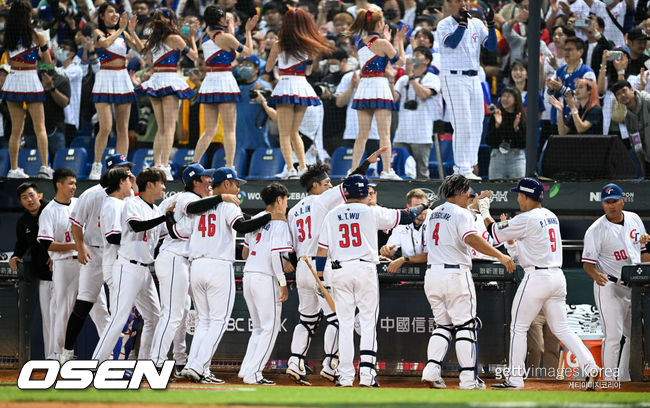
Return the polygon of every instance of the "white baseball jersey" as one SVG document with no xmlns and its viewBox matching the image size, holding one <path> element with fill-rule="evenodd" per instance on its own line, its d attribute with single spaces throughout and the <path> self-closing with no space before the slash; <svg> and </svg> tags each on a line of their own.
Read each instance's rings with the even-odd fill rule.
<svg viewBox="0 0 650 408">
<path fill-rule="evenodd" d="M 106 236 L 116 233 L 122 234 L 122 213 L 125 205 L 125 201 L 108 195 L 104 200 L 102 205 L 100 219 L 100 231 L 104 237 L 103 254 L 102 260 L 104 265 L 109 265 L 114 263 L 116 259 L 119 246 L 112 244 L 105 240 Z"/>
<path fill-rule="evenodd" d="M 474 223 L 474 218 L 470 211 L 455 204 L 450 202 L 445 203 L 428 212 L 425 221 L 424 229 L 425 227 L 424 237 L 428 255 L 427 262 L 430 264 L 443 264 L 471 266 L 471 247 L 465 243 L 464 239 L 469 235 L 477 233 Z"/>
<path fill-rule="evenodd" d="M 518 252 L 519 264 L 524 268 L 535 266 L 543 268 L 562 268 L 562 244 L 560 232 L 559 221 L 556 215 L 546 208 L 535 208 L 522 213 L 509 220 L 492 224 L 490 233 L 497 244 L 511 240 L 520 241 L 517 246 Z"/>
<path fill-rule="evenodd" d="M 401 249 L 402 256 L 413 256 L 419 254 L 424 253 L 424 224 L 417 230 L 412 223 L 408 225 L 399 225 L 394 228 L 386 244 L 388 246 L 396 245 L 395 250 L 402 248 Z"/>
<path fill-rule="evenodd" d="M 145 221 L 159 217 L 161 214 L 156 205 L 150 205 L 140 197 L 137 197 L 126 201 L 122 213 L 121 221 L 122 229 L 122 234 L 120 247 L 117 252 L 123 258 L 146 264 L 150 264 L 154 262 L 153 254 L 159 238 L 161 225 L 159 225 L 151 229 L 140 232 L 135 232 L 128 223 L 132 220 L 141 221 Z"/>
<path fill-rule="evenodd" d="M 319 195 L 309 195 L 289 210 L 288 217 L 288 223 L 297 257 L 299 258 L 304 255 L 309 256 L 316 256 L 318 245 L 318 239 L 323 222 L 329 211 L 338 206 L 346 202 L 345 196 L 341 184 L 330 189 Z"/>
<path fill-rule="evenodd" d="M 480 70 L 480 50 L 482 45 L 488 36 L 488 30 L 481 20 L 476 18 L 469 18 L 467 28 L 461 40 L 456 48 L 446 47 L 444 43 L 447 37 L 455 32 L 459 25 L 453 16 L 448 16 L 439 22 L 435 34 L 441 46 L 439 51 L 441 55 L 440 70 Z"/>
<path fill-rule="evenodd" d="M 199 258 L 212 258 L 230 262 L 234 262 L 235 258 L 235 244 L 236 232 L 232 227 L 237 219 L 244 218 L 241 209 L 236 205 L 229 202 L 222 202 L 216 207 L 200 215 L 192 215 L 193 226 L 190 238 L 190 249 L 189 256 L 191 260 Z"/>
<path fill-rule="evenodd" d="M 400 211 L 395 209 L 390 209 L 379 206 L 370 206 L 360 203 L 349 203 L 337 207 L 328 213 L 323 223 L 319 237 L 318 246 L 329 251 L 329 258 L 340 262 L 356 260 L 362 260 L 373 263 L 379 263 L 377 241 L 378 237 L 377 230 L 392 229 L 399 225 Z"/>
<path fill-rule="evenodd" d="M 244 267 L 244 272 L 255 272 L 270 275 L 275 275 L 282 281 L 285 273 L 281 270 L 277 271 L 272 268 L 273 263 L 271 258 L 293 250 L 292 241 L 287 222 L 278 220 L 272 220 L 258 230 L 245 234 L 244 244 L 249 250 L 249 254 Z M 258 214 L 257 217 L 269 213 L 265 211 Z"/>
<path fill-rule="evenodd" d="M 100 214 L 104 200 L 107 196 L 105 190 L 101 185 L 97 184 L 82 193 L 79 198 L 73 210 L 70 215 L 70 221 L 84 230 L 84 243 L 98 247 L 103 247 L 104 239 L 100 230 Z"/>
<path fill-rule="evenodd" d="M 487 241 L 490 245 L 495 246 L 501 246 L 499 245 L 495 245 L 495 241 L 487 231 L 482 217 L 479 215 L 475 217 L 474 225 L 477 231 L 477 234 Z M 487 260 L 496 261 L 496 258 L 489 256 L 477 251 L 473 248 L 470 247 L 471 254 L 473 259 L 482 260 Z"/>
<path fill-rule="evenodd" d="M 621 268 L 626 265 L 641 263 L 641 251 L 646 249 L 639 241 L 639 237 L 646 232 L 644 225 L 638 215 L 627 211 L 623 211 L 624 216 L 623 225 L 610 222 L 604 215 L 594 222 L 585 233 L 582 257 L 582 262 L 595 264 L 599 271 L 620 279 L 621 275 Z"/>
<path fill-rule="evenodd" d="M 193 220 L 191 216 L 187 214 L 187 205 L 202 198 L 197 194 L 192 192 L 181 192 L 167 198 L 160 204 L 159 208 L 166 209 L 172 202 L 176 202 L 174 209 L 174 218 L 176 222 L 174 225 L 174 233 L 180 239 L 173 239 L 170 235 L 166 235 L 160 248 L 160 252 L 168 251 L 180 256 L 189 257 L 189 238 L 193 224 Z M 161 225 L 165 235 L 167 228 L 165 224 Z"/>
<path fill-rule="evenodd" d="M 78 198 L 72 198 L 69 204 L 62 204 L 53 199 L 46 206 L 39 217 L 39 227 L 37 239 L 38 241 L 46 240 L 63 243 L 69 243 L 74 242 L 71 230 L 71 224 L 69 218 Z M 52 260 L 58 260 L 67 258 L 78 255 L 76 249 L 70 251 L 60 252 L 48 251 L 49 255 Z"/>
</svg>

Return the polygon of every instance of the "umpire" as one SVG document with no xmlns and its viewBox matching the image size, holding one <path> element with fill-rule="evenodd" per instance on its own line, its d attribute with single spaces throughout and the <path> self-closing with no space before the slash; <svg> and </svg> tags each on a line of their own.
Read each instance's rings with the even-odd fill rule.
<svg viewBox="0 0 650 408">
<path fill-rule="evenodd" d="M 50 317 L 56 307 L 50 303 L 54 300 L 53 291 L 52 276 L 49 255 L 37 242 L 38 224 L 39 216 L 48 202 L 40 198 L 36 184 L 32 183 L 24 183 L 17 187 L 17 194 L 21 204 L 25 210 L 23 214 L 16 223 L 16 241 L 14 251 L 9 261 L 9 266 L 16 272 L 19 262 L 24 264 L 24 284 L 20 286 L 28 291 L 28 296 L 30 297 L 35 284 L 38 283 L 38 288 L 43 327 L 44 351 L 44 358 L 54 358 L 53 345 L 50 333 L 52 319 Z M 31 320 L 32 310 L 28 310 L 27 322 Z"/>
</svg>

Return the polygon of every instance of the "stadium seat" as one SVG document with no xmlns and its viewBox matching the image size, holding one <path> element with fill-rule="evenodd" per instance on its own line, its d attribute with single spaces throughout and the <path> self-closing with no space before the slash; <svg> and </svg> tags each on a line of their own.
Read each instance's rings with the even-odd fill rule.
<svg viewBox="0 0 650 408">
<path fill-rule="evenodd" d="M 154 153 L 152 149 L 141 148 L 143 149 L 138 149 L 133 152 L 133 155 L 131 161 L 135 164 L 132 168 L 132 173 L 137 176 L 142 169 L 149 167 L 153 165 L 154 157 Z"/>
<path fill-rule="evenodd" d="M 102 169 L 102 174 L 106 172 L 106 168 L 105 161 L 109 156 L 116 154 L 116 148 L 114 147 L 107 147 L 104 151 L 104 152 L 101 159 Z"/>
<path fill-rule="evenodd" d="M 71 142 L 70 147 L 75 148 L 80 147 L 85 148 L 87 154 L 87 158 L 88 164 L 92 164 L 94 160 L 94 138 L 89 136 L 76 136 Z"/>
<path fill-rule="evenodd" d="M 63 147 L 56 152 L 53 164 L 53 169 L 65 167 L 69 168 L 77 174 L 77 179 L 86 179 L 88 175 L 86 172 L 87 156 L 86 149 L 82 147 L 70 148 Z"/>
<path fill-rule="evenodd" d="M 10 167 L 10 159 L 9 152 L 7 148 L 3 148 L 5 149 L 0 149 L 0 177 L 6 177 Z"/>
<path fill-rule="evenodd" d="M 489 171 L 490 156 L 492 148 L 486 144 L 481 144 L 479 148 L 478 157 L 478 161 L 479 175 L 482 179 L 487 180 Z"/>
<path fill-rule="evenodd" d="M 236 149 L 235 153 L 234 162 L 235 169 L 237 173 L 241 177 L 245 177 L 247 168 L 247 155 L 245 149 Z M 212 159 L 211 167 L 216 169 L 225 166 L 225 149 L 220 149 L 215 152 Z"/>
<path fill-rule="evenodd" d="M 285 164 L 280 148 L 259 148 L 254 151 L 251 159 L 251 163 L 248 174 L 248 178 L 253 179 L 275 179 L 277 174 L 281 172 Z"/>
<path fill-rule="evenodd" d="M 332 169 L 329 176 L 333 179 L 346 178 L 348 170 L 351 170 L 352 162 L 353 148 L 339 147 L 333 152 L 331 159 L 331 163 Z"/>
<path fill-rule="evenodd" d="M 176 171 L 179 175 L 183 167 L 190 164 L 195 160 L 193 160 L 195 149 L 189 149 L 183 148 L 177 150 L 173 157 L 172 166 Z M 205 153 L 201 158 L 200 163 L 202 166 L 207 167 L 208 163 L 207 156 Z"/>
<path fill-rule="evenodd" d="M 415 162 L 411 155 L 406 148 L 400 147 L 396 148 L 392 148 L 391 161 L 391 166 L 397 175 L 404 179 L 414 179 L 413 174 L 407 176 L 407 173 L 411 173 L 416 170 L 414 170 Z M 380 175 L 383 170 L 383 162 L 380 156 L 380 160 L 377 164 L 377 176 Z M 412 168 L 409 169 L 409 164 Z M 406 170 L 412 170 L 411 172 Z M 408 162 L 410 158 L 410 163 Z"/>
<path fill-rule="evenodd" d="M 439 139 L 444 173 L 443 177 L 452 174 L 454 162 L 453 156 L 452 139 L 452 135 L 444 134 L 440 134 Z M 429 162 L 430 178 L 440 178 L 438 170 L 438 165 L 437 156 L 434 143 L 431 150 Z"/>
<path fill-rule="evenodd" d="M 39 173 L 42 163 L 38 149 L 21 149 L 19 153 L 18 160 L 18 166 L 23 168 L 24 172 L 31 177 L 37 177 Z"/>
</svg>

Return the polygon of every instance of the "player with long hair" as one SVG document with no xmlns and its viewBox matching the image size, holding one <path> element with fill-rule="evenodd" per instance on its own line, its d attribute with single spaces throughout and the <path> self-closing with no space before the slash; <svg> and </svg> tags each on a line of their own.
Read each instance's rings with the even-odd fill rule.
<svg viewBox="0 0 650 408">
<path fill-rule="evenodd" d="M 391 142 L 390 137 L 391 113 L 395 105 L 390 83 L 386 75 L 385 69 L 389 61 L 393 65 L 402 65 L 405 59 L 403 46 L 407 31 L 405 26 L 395 34 L 394 45 L 390 43 L 390 28 L 384 21 L 382 11 L 360 9 L 348 33 L 360 35 L 358 50 L 359 60 L 361 67 L 361 78 L 352 102 L 352 108 L 357 110 L 359 126 L 359 133 L 354 145 L 352 167 L 357 166 L 365 149 L 365 145 L 370 132 L 373 116 L 375 117 L 380 141 L 380 147 L 386 146 L 389 148 L 382 154 L 383 170 L 379 178 L 397 180 L 402 179 L 391 169 Z"/>
<path fill-rule="evenodd" d="M 149 80 L 143 83 L 136 89 L 137 93 L 149 95 L 158 126 L 153 146 L 154 154 L 154 165 L 164 171 L 168 180 L 172 180 L 171 167 L 168 162 L 173 143 L 179 107 L 178 99 L 190 99 L 196 94 L 183 79 L 177 75 L 178 64 L 182 55 L 186 56 L 194 62 L 198 61 L 198 51 L 196 45 L 196 36 L 199 28 L 198 21 L 190 27 L 189 40 L 184 37 L 178 27 L 176 15 L 171 9 L 162 8 L 155 11 L 152 19 L 146 24 L 152 30 L 144 49 L 148 54 L 146 58 L 151 58 L 153 69 L 153 74 Z"/>
<path fill-rule="evenodd" d="M 233 75 L 231 64 L 238 54 L 242 57 L 251 56 L 253 43 L 252 32 L 258 21 L 258 16 L 254 16 L 248 20 L 245 26 L 246 34 L 246 42 L 243 46 L 232 33 L 225 32 L 228 25 L 226 12 L 221 6 L 211 5 L 206 8 L 203 16 L 207 26 L 201 45 L 205 59 L 206 75 L 199 91 L 198 102 L 203 104 L 204 108 L 205 131 L 199 139 L 195 148 L 194 161 L 199 163 L 217 131 L 218 119 L 220 113 L 224 134 L 224 142 L 226 167 L 234 168 L 234 160 L 236 145 L 236 121 L 237 117 L 236 104 L 241 99 L 239 87 Z"/>
<path fill-rule="evenodd" d="M 115 108 L 117 141 L 116 152 L 127 156 L 128 150 L 128 127 L 131 105 L 136 99 L 134 88 L 126 68 L 127 45 L 139 53 L 145 47 L 135 32 L 136 15 L 129 20 L 124 12 L 120 17 L 117 6 L 107 1 L 99 7 L 97 14 L 98 25 L 94 32 L 97 50 L 101 66 L 99 71 L 96 75 L 92 93 L 92 101 L 95 105 L 99 120 L 99 130 L 95 138 L 94 153 L 95 160 L 91 168 L 89 180 L 99 180 L 102 172 L 101 162 L 113 124 L 112 104 Z"/>
<path fill-rule="evenodd" d="M 45 92 L 36 70 L 36 63 L 39 58 L 45 63 L 50 64 L 51 59 L 46 38 L 42 33 L 36 33 L 31 25 L 31 7 L 28 2 L 21 0 L 12 2 L 6 21 L 3 45 L 11 65 L 11 71 L 5 81 L 0 96 L 7 101 L 12 124 L 12 132 L 9 140 L 10 168 L 7 178 L 29 178 L 25 171 L 18 167 L 18 154 L 20 146 L 20 139 L 23 131 L 25 114 L 22 104 L 26 104 L 32 119 L 42 166 L 39 173 L 39 177 L 52 179 L 53 171 L 48 165 L 48 142 L 44 118 L 43 101 L 45 101 Z"/>
<path fill-rule="evenodd" d="M 312 18 L 304 11 L 300 9 L 289 9 L 285 15 L 278 35 L 280 39 L 271 47 L 264 74 L 268 75 L 277 62 L 279 70 L 279 79 L 274 89 L 269 102 L 277 106 L 280 145 L 287 168 L 289 178 L 296 178 L 307 170 L 305 159 L 304 146 L 298 130 L 307 107 L 320 105 L 321 101 L 305 77 L 311 73 L 312 59 L 321 53 L 331 52 L 334 48 L 329 43 L 319 32 Z M 293 154 L 294 150 L 299 163 L 299 172 L 293 166 Z"/>
</svg>

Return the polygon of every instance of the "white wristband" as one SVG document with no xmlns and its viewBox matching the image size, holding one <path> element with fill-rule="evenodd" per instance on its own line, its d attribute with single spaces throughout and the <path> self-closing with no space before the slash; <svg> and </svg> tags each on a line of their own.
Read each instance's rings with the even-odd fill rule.
<svg viewBox="0 0 650 408">
<path fill-rule="evenodd" d="M 279 276 L 281 277 L 277 277 L 279 284 L 279 286 L 284 287 L 286 286 L 286 278 L 283 276 Z"/>
</svg>

